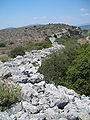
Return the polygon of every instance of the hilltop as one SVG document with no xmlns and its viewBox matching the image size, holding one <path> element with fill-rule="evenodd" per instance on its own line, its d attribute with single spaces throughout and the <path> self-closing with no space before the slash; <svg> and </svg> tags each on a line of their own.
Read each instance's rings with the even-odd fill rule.
<svg viewBox="0 0 90 120">
<path fill-rule="evenodd" d="M 4 53 L 8 53 L 8 51 L 10 51 L 12 49 L 17 47 L 18 46 L 22 46 L 20 45 L 24 46 L 29 42 L 38 42 L 45 41 L 47 38 L 51 40 L 54 40 L 61 37 L 61 36 L 66 34 L 70 35 L 72 34 L 76 35 L 80 35 L 81 33 L 81 29 L 77 27 L 64 24 L 49 24 L 45 25 L 41 25 L 27 26 L 26 26 L 18 28 L 12 28 L 0 30 L 0 43 L 2 43 L 2 42 L 6 44 L 6 46 L 2 48 L 1 46 L 0 49 L 0 54 Z"/>
<path fill-rule="evenodd" d="M 0 30 L 0 43 L 1 41 L 6 42 L 19 42 L 21 43 L 29 41 L 42 41 L 46 39 L 44 38 L 51 36 L 53 34 L 59 33 L 66 29 L 73 29 L 77 27 L 67 25 L 65 24 L 48 24 L 46 25 L 40 25 L 28 26 L 17 28 L 6 29 Z"/>
</svg>

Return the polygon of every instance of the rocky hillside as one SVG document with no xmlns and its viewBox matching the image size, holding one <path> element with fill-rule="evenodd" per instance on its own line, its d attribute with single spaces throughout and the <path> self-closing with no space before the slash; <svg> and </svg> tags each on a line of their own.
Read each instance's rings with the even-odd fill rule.
<svg viewBox="0 0 90 120">
<path fill-rule="evenodd" d="M 0 76 L 6 77 L 9 80 L 13 80 L 14 83 L 18 83 L 21 87 L 21 90 L 23 94 L 23 100 L 20 102 L 16 104 L 15 104 L 9 109 L 3 112 L 0 112 L 0 120 L 90 120 L 90 97 L 86 97 L 85 95 L 82 96 L 76 93 L 72 90 L 65 87 L 61 86 L 60 85 L 56 87 L 54 84 L 47 84 L 44 80 L 44 76 L 38 72 L 38 69 L 41 65 L 41 60 L 49 55 L 50 55 L 51 51 L 54 50 L 60 49 L 65 46 L 60 45 L 56 45 L 56 46 L 49 48 L 41 50 L 34 50 L 29 53 L 28 51 L 24 56 L 18 56 L 15 58 L 9 61 L 4 63 L 0 62 Z M 0 102 L 1 104 L 1 100 Z"/>
<path fill-rule="evenodd" d="M 80 35 L 81 33 L 81 29 L 77 27 L 71 26 L 64 24 L 49 24 L 45 25 L 28 26 L 19 28 L 12 28 L 0 30 L 0 43 L 4 43 L 5 45 L 5 47 L 1 47 L 0 45 L 0 56 L 4 54 L 8 54 L 12 49 L 17 47 L 18 46 L 22 46 L 20 45 L 25 46 L 28 42 L 32 41 L 33 42 L 39 42 L 47 40 L 49 38 L 51 41 L 52 42 L 64 35 Z"/>
<path fill-rule="evenodd" d="M 80 29 L 75 27 L 64 24 L 49 24 L 47 25 L 28 26 L 19 28 L 15 28 L 9 29 L 0 30 L 0 42 L 8 42 L 8 43 L 12 42 L 17 43 L 15 42 L 22 43 L 29 41 L 40 41 L 45 40 L 46 37 L 50 37 L 52 36 L 56 37 L 60 37 L 61 34 L 63 33 L 63 34 L 67 32 L 69 32 L 73 34 L 80 34 Z"/>
</svg>

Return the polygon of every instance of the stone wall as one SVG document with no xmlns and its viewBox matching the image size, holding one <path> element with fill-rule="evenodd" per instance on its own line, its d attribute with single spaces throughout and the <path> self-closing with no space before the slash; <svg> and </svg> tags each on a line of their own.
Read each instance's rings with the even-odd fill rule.
<svg viewBox="0 0 90 120">
<path fill-rule="evenodd" d="M 86 97 L 85 95 L 82 96 L 74 92 L 76 91 L 72 90 L 60 85 L 56 87 L 54 84 L 47 84 L 44 80 L 44 76 L 38 72 L 39 65 L 40 67 L 42 58 L 48 57 L 48 55 L 50 55 L 52 50 L 55 50 L 60 49 L 64 47 L 63 45 L 58 45 L 53 47 L 41 50 L 34 50 L 29 53 L 30 52 L 25 52 L 27 53 L 23 56 L 17 56 L 16 58 L 12 59 L 9 61 L 4 63 L 0 62 L 0 76 L 6 77 L 9 79 L 13 80 L 14 83 L 17 83 L 21 86 L 23 95 L 23 100 L 20 102 L 13 105 L 12 106 L 11 108 L 6 111 L 2 112 L 0 110 L 0 120 L 90 120 L 90 97 Z"/>
</svg>

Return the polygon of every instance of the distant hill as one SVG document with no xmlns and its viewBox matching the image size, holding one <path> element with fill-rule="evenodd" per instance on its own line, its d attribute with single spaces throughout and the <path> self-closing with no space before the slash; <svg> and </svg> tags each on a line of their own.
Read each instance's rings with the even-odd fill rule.
<svg viewBox="0 0 90 120">
<path fill-rule="evenodd" d="M 9 28 L 1 30 L 0 31 L 0 41 L 1 43 L 5 43 L 6 45 L 6 47 L 0 47 L 0 52 L 5 53 L 16 47 L 21 45 L 24 46 L 29 42 L 40 42 L 46 40 L 47 40 L 48 37 L 51 41 L 51 39 L 56 39 L 61 37 L 61 35 L 66 35 L 64 34 L 73 35 L 80 35 L 81 31 L 81 29 L 77 27 L 64 24 L 48 24 L 46 25 L 35 25 L 27 26 L 16 28 Z"/>
<path fill-rule="evenodd" d="M 90 25 L 84 25 L 79 27 L 82 29 L 83 30 L 90 30 Z"/>
<path fill-rule="evenodd" d="M 42 41 L 46 39 L 44 38 L 51 36 L 53 34 L 57 34 L 61 32 L 65 29 L 75 29 L 76 27 L 64 24 L 49 24 L 45 25 L 39 25 L 27 26 L 16 28 L 12 28 L 0 30 L 0 42 L 9 42 L 7 43 L 12 42 L 16 42 L 14 43 L 18 42 L 21 43 L 25 43 L 29 41 L 34 41 L 32 42 L 37 41 Z"/>
</svg>

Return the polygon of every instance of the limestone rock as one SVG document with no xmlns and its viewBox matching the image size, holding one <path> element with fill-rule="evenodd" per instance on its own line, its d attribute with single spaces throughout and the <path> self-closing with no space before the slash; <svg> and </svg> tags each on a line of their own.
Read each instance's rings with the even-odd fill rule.
<svg viewBox="0 0 90 120">
<path fill-rule="evenodd" d="M 13 104 L 11 108 L 7 110 L 6 110 L 9 116 L 13 114 L 15 114 L 21 111 L 22 111 L 22 103 L 21 102 L 19 103 Z"/>
<path fill-rule="evenodd" d="M 40 110 L 39 107 L 33 105 L 25 101 L 26 102 L 22 102 L 22 105 L 25 111 L 29 111 L 30 113 L 35 114 L 39 113 Z"/>
<path fill-rule="evenodd" d="M 46 117 L 44 113 L 39 113 L 37 114 L 31 114 L 30 119 L 31 120 L 46 120 Z"/>
<path fill-rule="evenodd" d="M 38 73 L 35 74 L 31 77 L 30 77 L 29 81 L 32 83 L 38 83 L 42 81 L 44 77 L 42 74 Z"/>
<path fill-rule="evenodd" d="M 0 68 L 0 76 L 2 76 L 6 78 L 11 77 L 11 69 L 7 66 L 2 66 L 4 67 Z"/>
<path fill-rule="evenodd" d="M 57 112 L 53 110 L 55 109 L 49 108 L 45 110 L 45 114 L 47 119 L 49 120 L 53 119 L 51 120 L 58 120 L 60 118 L 60 114 Z"/>
<path fill-rule="evenodd" d="M 57 101 L 56 104 L 57 105 L 59 109 L 64 109 L 64 108 L 69 102 L 69 98 L 67 96 L 63 95 L 57 100 L 55 101 Z"/>
<path fill-rule="evenodd" d="M 65 118 L 61 118 L 58 120 L 68 120 Z"/>
<path fill-rule="evenodd" d="M 20 84 L 20 85 L 22 89 L 21 91 L 25 99 L 27 99 L 32 100 L 30 99 L 34 96 L 38 96 L 38 92 L 34 89 L 34 85 L 30 84 L 32 83 L 29 83 L 25 84 Z"/>
<path fill-rule="evenodd" d="M 30 117 L 28 113 L 24 113 L 18 118 L 16 115 L 17 120 L 30 120 Z"/>
<path fill-rule="evenodd" d="M 11 119 L 8 114 L 7 112 L 0 112 L 0 120 L 11 120 Z"/>
<path fill-rule="evenodd" d="M 79 115 L 79 118 L 82 120 L 90 120 L 90 115 L 86 113 L 82 113 L 82 111 Z"/>
</svg>

